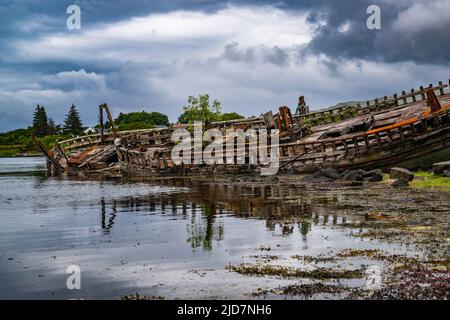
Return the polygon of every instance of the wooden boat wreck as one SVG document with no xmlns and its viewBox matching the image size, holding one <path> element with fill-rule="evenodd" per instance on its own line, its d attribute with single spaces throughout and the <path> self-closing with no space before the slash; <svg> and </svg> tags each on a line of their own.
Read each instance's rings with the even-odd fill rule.
<svg viewBox="0 0 450 320">
<path fill-rule="evenodd" d="M 99 106 L 100 133 L 96 134 L 86 135 L 63 141 L 57 143 L 52 149 L 48 149 L 38 138 L 32 135 L 33 140 L 43 154 L 47 159 L 47 170 L 50 175 L 68 174 L 71 175 L 105 173 L 120 173 L 120 166 L 118 160 L 116 149 L 114 145 L 114 140 L 126 136 L 131 136 L 149 131 L 148 129 L 118 132 L 112 124 L 111 132 L 105 132 L 103 121 L 103 111 L 105 111 L 110 123 L 113 124 L 113 119 L 108 107 L 105 103 Z"/>
<path fill-rule="evenodd" d="M 278 114 L 267 113 L 261 117 L 207 124 L 207 128 L 216 128 L 223 131 L 231 129 L 255 129 L 262 128 L 279 130 L 279 172 L 289 171 L 299 173 L 313 172 L 322 167 L 333 167 L 339 170 L 387 168 L 394 166 L 400 166 L 412 169 L 429 167 L 435 162 L 448 159 L 450 155 L 450 95 L 447 84 L 440 83 L 435 86 L 431 85 L 407 92 L 366 102 L 364 106 L 360 103 L 309 113 L 302 107 L 302 114 L 292 116 L 289 107 L 281 107 Z M 176 127 L 122 136 L 121 141 L 116 150 L 122 174 L 141 175 L 218 173 L 239 173 L 258 172 L 264 167 L 246 162 L 242 164 L 227 164 L 224 151 L 223 160 L 213 165 L 199 164 L 176 164 L 172 157 L 172 150 L 175 145 L 169 138 Z M 253 145 L 248 138 L 245 143 L 245 150 L 260 147 Z M 197 152 L 192 148 L 192 159 Z"/>
<path fill-rule="evenodd" d="M 279 157 L 279 166 L 277 172 L 288 172 L 304 173 L 313 172 L 322 167 L 333 167 L 339 170 L 386 168 L 394 166 L 400 166 L 412 169 L 419 168 L 429 168 L 433 163 L 450 159 L 450 94 L 447 84 L 437 84 L 398 94 L 369 101 L 344 105 L 310 113 L 301 96 L 298 109 L 301 113 L 293 115 L 288 107 L 282 106 L 276 116 L 269 112 L 260 117 L 210 123 L 204 128 L 214 128 L 224 132 L 254 129 L 258 133 L 257 129 L 279 129 L 278 151 Z M 99 106 L 100 133 L 78 137 L 57 143 L 50 151 L 37 138 L 32 137 L 47 159 L 48 171 L 52 174 L 65 174 L 120 173 L 127 175 L 150 175 L 182 174 L 255 173 L 260 172 L 265 166 L 250 162 L 250 150 L 261 152 L 259 141 L 252 140 L 250 136 L 246 136 L 244 150 L 245 161 L 238 162 L 239 149 L 233 143 L 234 153 L 232 164 L 227 161 L 226 135 L 223 139 L 224 150 L 222 162 L 209 165 L 192 161 L 188 164 L 177 164 L 172 158 L 172 151 L 176 144 L 170 140 L 174 131 L 188 126 L 177 124 L 169 128 L 163 128 L 118 132 L 113 125 L 110 132 L 105 132 L 103 121 L 103 111 L 106 112 L 109 122 L 113 124 L 113 119 L 106 104 Z M 199 151 L 192 146 L 191 155 L 193 160 Z M 203 140 L 200 152 L 203 152 L 207 144 Z M 267 147 L 267 155 L 271 152 L 270 141 Z"/>
</svg>

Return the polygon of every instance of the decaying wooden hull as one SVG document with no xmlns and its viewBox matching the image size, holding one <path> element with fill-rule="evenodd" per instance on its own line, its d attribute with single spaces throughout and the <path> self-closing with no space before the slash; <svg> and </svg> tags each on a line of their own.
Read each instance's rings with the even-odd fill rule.
<svg viewBox="0 0 450 320">
<path fill-rule="evenodd" d="M 413 169 L 423 169 L 430 168 L 432 164 L 441 161 L 446 160 L 450 158 L 450 127 L 404 141 L 399 141 L 386 146 L 376 147 L 368 150 L 362 147 L 359 152 L 351 153 L 347 154 L 342 160 L 326 160 L 313 163 L 295 162 L 289 167 L 300 173 L 308 173 L 316 171 L 319 167 L 333 167 L 339 170 L 354 169 L 361 169 L 370 170 L 378 168 L 382 169 L 397 166 Z"/>
<path fill-rule="evenodd" d="M 279 172 L 307 173 L 316 171 L 318 168 L 330 166 L 339 170 L 387 168 L 394 166 L 400 166 L 412 169 L 429 168 L 433 163 L 450 159 L 450 93 L 445 92 L 447 85 L 440 82 L 438 86 L 421 89 L 390 98 L 376 99 L 374 106 L 368 102 L 364 108 L 359 103 L 356 107 L 332 109 L 307 115 L 294 116 L 289 121 L 290 111 L 282 108 L 273 122 L 278 124 L 276 128 L 286 130 L 280 134 L 280 163 Z M 186 174 L 190 175 L 227 173 L 238 174 L 258 173 L 261 168 L 257 165 L 187 165 L 175 166 L 171 159 L 171 147 L 168 143 L 160 145 L 155 144 L 144 150 L 122 147 L 117 150 L 121 169 L 124 174 L 152 176 L 174 174 Z M 269 128 L 264 118 L 253 118 L 234 122 L 231 127 L 242 128 Z M 307 136 L 293 139 L 293 124 L 300 126 L 305 122 L 312 123 Z M 221 122 L 211 126 L 221 129 L 230 127 L 230 123 Z M 439 109 L 429 108 L 431 98 Z"/>
<path fill-rule="evenodd" d="M 79 137 L 59 142 L 51 149 L 51 156 L 58 162 L 55 166 L 55 161 L 51 161 L 48 154 L 44 153 L 49 160 L 47 162 L 47 169 L 50 175 L 67 174 L 89 174 L 111 172 L 120 173 L 120 167 L 117 156 L 116 148 L 114 142 L 115 137 L 133 136 L 148 132 L 152 129 L 138 130 L 119 132 L 115 135 L 112 133 L 96 134 Z"/>
<path fill-rule="evenodd" d="M 287 172 L 306 173 L 313 172 L 322 167 L 330 166 L 340 170 L 386 168 L 394 166 L 400 166 L 412 169 L 430 167 L 433 163 L 450 159 L 450 94 L 447 84 L 440 83 L 435 86 L 431 85 L 390 97 L 385 97 L 361 103 L 346 105 L 320 111 L 291 116 L 290 108 L 283 106 L 275 116 L 270 112 L 260 117 L 210 123 L 207 127 L 219 129 L 224 133 L 230 129 L 238 130 L 257 129 L 276 129 L 280 130 L 279 141 L 279 173 Z M 100 105 L 101 134 L 80 137 L 58 143 L 50 152 L 40 145 L 48 159 L 48 169 L 54 173 L 67 172 L 83 173 L 118 172 L 127 175 L 150 176 L 216 174 L 245 174 L 260 173 L 262 167 L 258 165 L 249 165 L 248 154 L 244 164 L 209 165 L 203 164 L 175 165 L 171 158 L 174 145 L 171 141 L 172 130 L 187 127 L 182 125 L 166 128 L 120 132 L 115 131 L 103 134 L 103 110 L 107 111 L 109 121 L 113 123 L 111 114 L 106 105 Z M 258 148 L 246 137 L 245 148 Z M 304 107 L 304 99 L 301 98 L 303 111 L 309 109 Z M 225 149 L 223 163 L 227 163 Z"/>
</svg>

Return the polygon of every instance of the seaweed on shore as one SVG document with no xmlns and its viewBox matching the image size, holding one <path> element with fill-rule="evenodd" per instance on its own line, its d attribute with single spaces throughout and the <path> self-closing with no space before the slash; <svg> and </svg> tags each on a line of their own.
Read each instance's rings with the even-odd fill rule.
<svg viewBox="0 0 450 320">
<path fill-rule="evenodd" d="M 333 285 L 325 284 L 318 282 L 319 283 L 305 284 L 294 284 L 285 286 L 281 286 L 273 289 L 268 290 L 264 290 L 252 293 L 253 297 L 265 296 L 269 294 L 273 294 L 282 296 L 301 297 L 305 298 L 309 298 L 315 295 L 319 294 L 340 295 L 345 293 L 350 294 L 356 291 L 361 291 L 358 289 L 345 286 L 341 285 Z"/>
<path fill-rule="evenodd" d="M 363 278 L 364 274 L 363 270 L 355 269 L 357 270 L 335 270 L 327 268 L 317 268 L 313 270 L 304 270 L 290 267 L 275 265 L 242 264 L 238 265 L 228 265 L 226 268 L 231 271 L 245 275 L 264 276 L 275 276 L 285 278 L 300 278 L 323 279 L 346 279 Z"/>
<path fill-rule="evenodd" d="M 145 300 L 164 300 L 165 298 L 161 296 L 140 296 L 137 292 L 136 294 L 132 294 L 124 296 L 121 297 L 120 300 L 138 300 L 136 301 Z"/>
<path fill-rule="evenodd" d="M 450 279 L 449 258 L 444 260 L 407 263 L 394 267 L 385 284 L 382 288 L 376 291 L 371 295 L 371 299 L 403 299 L 428 300 L 443 299 L 448 300 L 450 297 Z"/>
</svg>

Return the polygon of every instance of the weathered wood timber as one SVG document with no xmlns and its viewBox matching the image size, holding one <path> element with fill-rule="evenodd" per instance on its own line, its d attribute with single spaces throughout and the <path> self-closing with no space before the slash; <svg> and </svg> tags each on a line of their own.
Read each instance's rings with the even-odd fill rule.
<svg viewBox="0 0 450 320">
<path fill-rule="evenodd" d="M 47 170 L 51 175 L 55 175 L 63 173 L 70 174 L 82 174 L 95 173 L 120 172 L 116 149 L 114 141 L 123 137 L 129 136 L 135 139 L 142 134 L 148 134 L 159 129 L 151 129 L 128 131 L 118 132 L 114 126 L 113 118 L 106 103 L 99 106 L 100 133 L 96 134 L 83 136 L 59 142 L 50 151 L 32 134 L 34 143 L 39 147 L 43 154 L 47 159 Z M 108 119 L 112 126 L 111 132 L 105 132 L 103 121 L 103 111 L 105 111 Z"/>
<path fill-rule="evenodd" d="M 319 168 L 329 166 L 341 170 L 360 168 L 364 169 L 387 168 L 393 166 L 402 166 L 410 169 L 431 167 L 433 163 L 450 158 L 450 95 L 447 84 L 440 83 L 436 86 L 431 85 L 397 95 L 367 101 L 364 107 L 359 104 L 292 116 L 288 107 L 281 107 L 279 113 L 274 116 L 270 113 L 258 118 L 253 118 L 224 122 L 211 123 L 208 127 L 214 127 L 222 130 L 233 129 L 265 128 L 270 129 L 274 126 L 281 131 L 279 148 L 280 162 L 279 172 L 285 171 L 303 173 L 313 172 Z M 213 165 L 197 164 L 193 161 L 189 164 L 176 165 L 171 158 L 172 144 L 166 140 L 163 144 L 145 143 L 145 139 L 141 139 L 136 147 L 121 146 L 117 151 L 123 173 L 143 175 L 173 174 L 226 173 L 258 172 L 263 166 L 252 163 L 246 154 L 244 164 L 236 164 L 238 149 L 234 146 L 233 165 L 227 162 L 227 151 L 224 139 L 223 159 Z M 259 149 L 259 144 L 255 145 L 246 137 L 244 151 Z M 191 159 L 200 151 L 192 149 Z"/>
<path fill-rule="evenodd" d="M 204 127 L 219 129 L 223 134 L 223 155 L 216 156 L 215 152 L 207 156 L 203 154 L 207 145 L 201 140 L 199 148 L 193 147 L 190 151 L 191 163 L 178 163 L 172 159 L 172 150 L 176 144 L 170 140 L 175 129 L 190 129 L 188 125 L 176 124 L 172 127 L 121 132 L 104 132 L 103 125 L 103 109 L 106 113 L 111 124 L 112 117 L 106 104 L 100 105 L 101 134 L 84 136 L 60 142 L 51 150 L 53 160 L 49 159 L 49 169 L 56 173 L 72 171 L 86 173 L 116 171 L 120 169 L 121 173 L 130 175 L 211 174 L 227 173 L 236 174 L 257 173 L 268 165 L 256 163 L 253 158 L 265 150 L 260 145 L 258 129 L 279 129 L 279 172 L 291 172 L 304 173 L 313 172 L 322 167 L 333 167 L 339 170 L 362 168 L 366 170 L 399 166 L 411 169 L 428 168 L 434 163 L 450 159 L 450 93 L 447 85 L 440 82 L 437 86 L 430 85 L 388 96 L 314 112 L 310 112 L 306 107 L 297 115 L 292 115 L 288 107 L 282 106 L 277 114 L 267 113 L 259 117 L 209 123 Z M 230 140 L 237 141 L 237 137 L 230 138 L 224 134 L 230 130 L 236 132 L 247 130 L 244 136 L 244 145 L 227 144 Z M 270 142 L 265 151 L 267 156 L 272 151 Z M 194 160 L 200 155 L 201 163 Z M 211 166 L 204 162 L 215 162 Z"/>
</svg>

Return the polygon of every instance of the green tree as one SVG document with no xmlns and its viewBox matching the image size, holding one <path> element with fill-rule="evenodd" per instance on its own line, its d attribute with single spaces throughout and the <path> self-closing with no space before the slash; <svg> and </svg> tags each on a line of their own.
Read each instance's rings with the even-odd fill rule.
<svg viewBox="0 0 450 320">
<path fill-rule="evenodd" d="M 47 134 L 51 135 L 55 135 L 59 133 L 59 127 L 52 118 L 49 118 L 48 123 L 48 127 Z"/>
<path fill-rule="evenodd" d="M 245 118 L 245 117 L 235 112 L 231 112 L 233 113 L 225 113 L 220 116 L 220 120 L 223 121 L 228 121 L 232 120 L 241 119 Z"/>
<path fill-rule="evenodd" d="M 78 112 L 74 104 L 73 103 L 64 121 L 64 132 L 67 133 L 74 135 L 77 135 L 81 133 L 83 129 L 83 126 Z"/>
<path fill-rule="evenodd" d="M 195 121 L 201 121 L 207 123 L 220 120 L 221 112 L 221 103 L 215 99 L 210 106 L 209 94 L 199 95 L 198 99 L 197 97 L 189 96 L 188 101 L 188 105 L 183 107 L 183 114 L 180 115 L 178 119 L 179 123 L 187 123 L 191 124 Z"/>
<path fill-rule="evenodd" d="M 35 135 L 38 136 L 44 136 L 47 134 L 48 130 L 48 121 L 46 111 L 44 107 L 39 105 L 38 104 L 35 110 L 33 120 L 33 124 L 32 128 Z"/>
<path fill-rule="evenodd" d="M 156 125 L 160 125 L 167 126 L 169 125 L 169 121 L 167 115 L 157 112 L 147 112 L 144 111 L 140 112 L 134 112 L 126 114 L 120 113 L 117 119 L 115 119 L 115 123 L 119 128 L 119 130 L 124 130 L 143 129 L 152 128 Z"/>
</svg>

